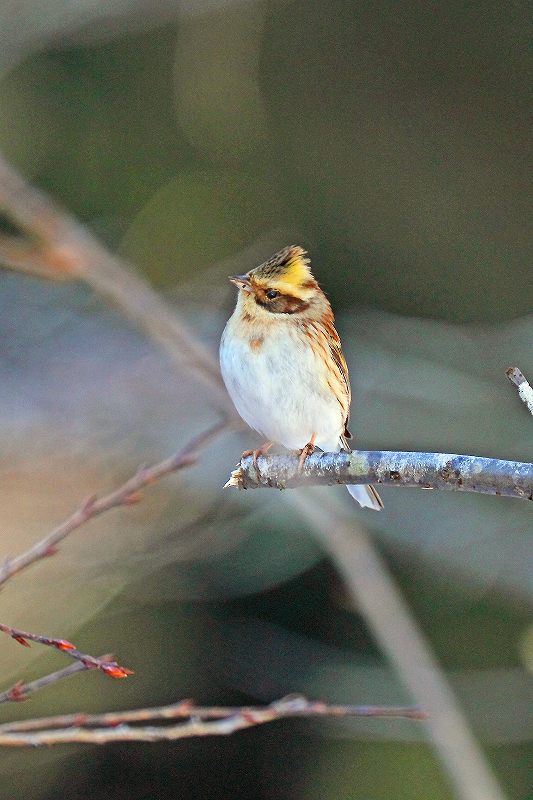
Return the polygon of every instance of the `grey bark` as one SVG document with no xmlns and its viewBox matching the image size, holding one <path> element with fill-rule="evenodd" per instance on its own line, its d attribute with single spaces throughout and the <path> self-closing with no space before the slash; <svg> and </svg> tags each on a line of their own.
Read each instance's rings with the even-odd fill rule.
<svg viewBox="0 0 533 800">
<path fill-rule="evenodd" d="M 449 490 L 511 496 L 529 500 L 533 500 L 533 464 L 465 455 L 419 452 L 373 451 L 355 451 L 351 453 L 327 453 L 317 452 L 308 457 L 300 472 L 298 468 L 298 457 L 291 455 L 260 456 L 255 467 L 251 456 L 244 458 L 226 485 L 245 489 L 252 488 L 291 488 L 308 485 L 359 484 L 388 485 L 443 490 Z"/>
</svg>

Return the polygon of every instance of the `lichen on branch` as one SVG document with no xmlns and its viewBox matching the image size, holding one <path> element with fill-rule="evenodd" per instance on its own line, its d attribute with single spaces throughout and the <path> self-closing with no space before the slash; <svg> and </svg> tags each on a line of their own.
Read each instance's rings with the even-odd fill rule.
<svg viewBox="0 0 533 800">
<path fill-rule="evenodd" d="M 252 456 L 244 457 L 225 485 L 230 488 L 234 487 L 242 489 L 261 488 L 292 488 L 308 485 L 367 484 L 471 492 L 509 496 L 533 500 L 533 464 L 474 456 L 440 453 L 389 451 L 356 451 L 349 453 L 330 453 L 316 452 L 308 457 L 300 470 L 298 457 L 293 455 L 260 455 L 255 466 Z"/>
</svg>

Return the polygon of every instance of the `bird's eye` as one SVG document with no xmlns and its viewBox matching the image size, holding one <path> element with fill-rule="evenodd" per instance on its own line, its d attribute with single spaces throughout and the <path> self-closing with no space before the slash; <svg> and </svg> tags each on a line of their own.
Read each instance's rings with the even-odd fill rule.
<svg viewBox="0 0 533 800">
<path fill-rule="evenodd" d="M 270 289 L 265 292 L 267 298 L 272 300 L 273 299 L 277 298 L 280 294 L 280 292 L 274 289 Z"/>
</svg>

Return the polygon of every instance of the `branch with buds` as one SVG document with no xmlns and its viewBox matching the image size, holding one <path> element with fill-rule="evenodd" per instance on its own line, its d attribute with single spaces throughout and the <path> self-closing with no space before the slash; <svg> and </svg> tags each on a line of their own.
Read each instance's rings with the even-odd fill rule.
<svg viewBox="0 0 533 800">
<path fill-rule="evenodd" d="M 40 690 L 72 676 L 80 672 L 90 669 L 87 662 L 78 660 L 74 663 L 62 669 L 48 674 L 27 683 L 19 680 L 9 688 L 0 693 L 0 704 L 19 702 L 27 700 L 30 695 Z M 113 661 L 113 656 L 107 654 L 94 659 L 100 663 Z M 121 675 L 115 677 L 127 677 L 127 675 Z"/>
<path fill-rule="evenodd" d="M 149 467 L 142 467 L 119 488 L 100 498 L 95 495 L 90 496 L 70 517 L 49 534 L 25 552 L 14 558 L 6 558 L 0 568 L 0 586 L 12 577 L 39 560 L 56 554 L 58 544 L 69 535 L 95 517 L 115 508 L 137 504 L 142 498 L 141 490 L 153 484 L 162 478 L 195 464 L 200 450 L 205 447 L 222 432 L 228 429 L 227 420 L 222 420 L 192 439 L 188 443 L 182 450 L 162 461 Z"/>
<path fill-rule="evenodd" d="M 29 648 L 29 642 L 31 641 L 51 647 L 63 652 L 72 658 L 80 662 L 87 669 L 97 669 L 109 676 L 115 678 L 125 678 L 133 674 L 133 671 L 125 667 L 120 666 L 116 661 L 111 661 L 106 658 L 102 659 L 93 656 L 79 651 L 74 644 L 64 639 L 53 638 L 25 631 L 0 623 L 0 631 L 7 634 L 20 644 Z"/>
<path fill-rule="evenodd" d="M 452 454 L 385 451 L 355 451 L 350 453 L 315 453 L 307 457 L 301 469 L 298 457 L 293 455 L 260 456 L 255 465 L 252 456 L 244 456 L 224 488 L 291 488 L 308 485 L 371 484 L 482 493 L 509 496 L 533 500 L 533 463 L 527 463 Z"/>
<path fill-rule="evenodd" d="M 138 503 L 142 499 L 141 490 L 155 483 L 162 478 L 196 463 L 200 451 L 228 427 L 226 421 L 222 420 L 190 440 L 181 451 L 150 467 L 142 467 L 119 488 L 100 498 L 92 496 L 82 504 L 79 509 L 53 531 L 22 554 L 14 558 L 7 558 L 0 567 L 0 587 L 21 572 L 40 560 L 57 554 L 59 545 L 65 538 L 97 516 L 113 509 Z M 97 657 L 81 652 L 69 641 L 21 630 L 0 622 L 0 631 L 8 635 L 21 645 L 29 647 L 29 641 L 55 648 L 76 660 L 76 664 L 42 677 L 28 684 L 19 681 L 0 694 L 0 704 L 25 700 L 32 693 L 83 670 L 95 669 L 112 678 L 126 678 L 134 672 L 120 665 L 109 655 Z"/>
</svg>

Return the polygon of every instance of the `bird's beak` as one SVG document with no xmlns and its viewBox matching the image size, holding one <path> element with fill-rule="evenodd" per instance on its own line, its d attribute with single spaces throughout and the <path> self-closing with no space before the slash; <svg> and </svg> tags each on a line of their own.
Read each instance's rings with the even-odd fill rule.
<svg viewBox="0 0 533 800">
<path fill-rule="evenodd" d="M 232 283 L 240 289 L 243 289 L 244 291 L 251 292 L 252 290 L 250 279 L 247 275 L 239 275 L 237 276 L 230 276 L 229 279 Z"/>
</svg>

